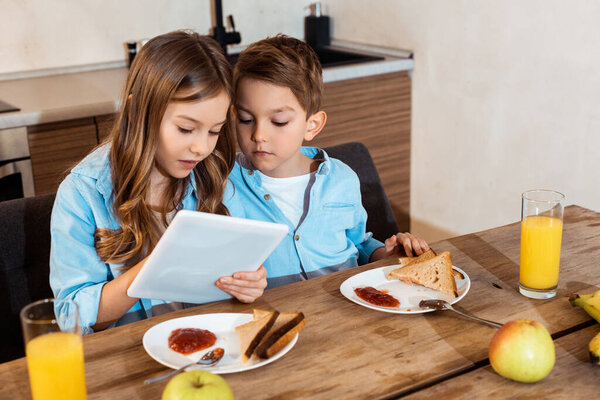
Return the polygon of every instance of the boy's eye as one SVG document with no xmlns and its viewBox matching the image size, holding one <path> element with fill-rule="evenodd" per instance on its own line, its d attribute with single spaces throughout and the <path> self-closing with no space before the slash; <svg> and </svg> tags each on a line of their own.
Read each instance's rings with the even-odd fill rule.
<svg viewBox="0 0 600 400">
<path fill-rule="evenodd" d="M 178 126 L 178 130 L 182 133 L 187 134 L 191 133 L 194 130 L 192 129 L 188 129 L 181 127 Z"/>
<path fill-rule="evenodd" d="M 288 121 L 284 122 L 272 121 L 272 122 L 275 126 L 282 127 L 288 124 Z"/>
</svg>

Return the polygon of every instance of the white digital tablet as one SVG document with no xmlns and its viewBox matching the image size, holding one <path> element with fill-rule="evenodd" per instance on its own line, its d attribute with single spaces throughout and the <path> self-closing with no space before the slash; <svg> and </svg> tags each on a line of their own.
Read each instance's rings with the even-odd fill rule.
<svg viewBox="0 0 600 400">
<path fill-rule="evenodd" d="M 290 230 L 286 225 L 186 210 L 182 210 L 177 213 L 127 291 L 130 297 L 194 303 L 202 303 L 225 299 L 232 297 L 214 285 L 217 279 L 224 276 L 230 276 L 237 271 L 256 271 Z"/>
</svg>

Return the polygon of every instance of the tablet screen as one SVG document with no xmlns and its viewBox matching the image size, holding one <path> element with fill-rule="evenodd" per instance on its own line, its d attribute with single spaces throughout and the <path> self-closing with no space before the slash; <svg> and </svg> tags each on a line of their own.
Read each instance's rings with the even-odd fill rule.
<svg viewBox="0 0 600 400">
<path fill-rule="evenodd" d="M 289 231 L 288 225 L 232 217 L 187 210 L 181 210 L 175 216 L 141 270 L 130 286 L 127 293 L 131 297 L 194 303 L 204 303 L 232 297 L 214 285 L 216 280 L 223 276 L 229 276 L 238 271 L 256 271 Z"/>
</svg>

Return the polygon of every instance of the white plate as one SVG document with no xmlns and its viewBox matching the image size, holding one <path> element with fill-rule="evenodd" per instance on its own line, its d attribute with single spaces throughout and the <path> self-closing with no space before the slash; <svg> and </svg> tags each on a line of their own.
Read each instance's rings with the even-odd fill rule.
<svg viewBox="0 0 600 400">
<path fill-rule="evenodd" d="M 261 359 L 253 355 L 246 363 L 242 363 L 240 354 L 238 338 L 234 328 L 253 319 L 252 314 L 240 313 L 216 313 L 177 318 L 160 323 L 147 330 L 143 337 L 143 346 L 147 353 L 154 359 L 165 366 L 175 369 L 196 361 L 204 354 L 214 348 L 221 347 L 226 351 L 219 363 L 212 367 L 200 366 L 189 367 L 193 369 L 203 369 L 218 374 L 234 373 L 252 369 L 268 364 L 278 359 L 288 352 L 295 344 L 298 338 L 298 334 L 285 347 L 272 357 L 267 359 Z M 217 338 L 216 344 L 211 347 L 185 356 L 168 348 L 168 339 L 172 331 L 179 328 L 190 328 L 205 329 L 214 333 Z"/>
<path fill-rule="evenodd" d="M 362 306 L 376 310 L 392 313 L 403 314 L 408 314 L 423 313 L 433 311 L 433 309 L 419 308 L 419 301 L 426 299 L 442 299 L 447 301 L 451 304 L 456 303 L 464 297 L 470 288 L 470 279 L 464 271 L 454 266 L 452 267 L 464 276 L 464 279 L 456 279 L 458 296 L 454 298 L 445 294 L 416 284 L 411 285 L 400 280 L 387 280 L 386 275 L 393 269 L 400 267 L 400 265 L 393 265 L 365 271 L 355 275 L 345 280 L 340 286 L 340 290 L 343 295 L 350 300 Z M 380 290 L 385 290 L 391 295 L 400 301 L 400 305 L 398 308 L 377 306 L 363 300 L 355 294 L 354 288 L 370 286 Z"/>
</svg>

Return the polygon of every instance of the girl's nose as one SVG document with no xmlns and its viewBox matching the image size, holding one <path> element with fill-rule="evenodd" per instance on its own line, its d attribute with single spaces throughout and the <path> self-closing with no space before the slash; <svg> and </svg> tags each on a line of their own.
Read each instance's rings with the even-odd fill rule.
<svg viewBox="0 0 600 400">
<path fill-rule="evenodd" d="M 210 152 L 209 146 L 208 135 L 207 133 L 198 133 L 194 138 L 191 144 L 190 150 L 195 154 L 197 154 L 203 158 Z"/>
</svg>

